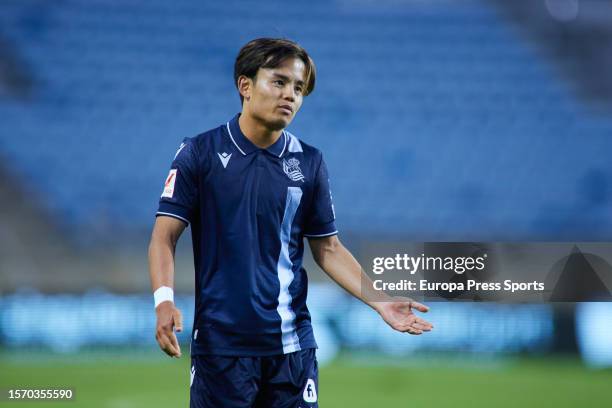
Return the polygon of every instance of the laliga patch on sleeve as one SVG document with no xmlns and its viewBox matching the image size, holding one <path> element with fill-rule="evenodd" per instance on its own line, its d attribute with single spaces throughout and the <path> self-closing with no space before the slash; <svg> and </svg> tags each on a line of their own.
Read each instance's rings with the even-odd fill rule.
<svg viewBox="0 0 612 408">
<path fill-rule="evenodd" d="M 163 197 L 172 198 L 173 196 L 176 178 L 178 169 L 171 169 L 165 183 L 163 192 L 161 196 L 163 199 Z"/>
</svg>

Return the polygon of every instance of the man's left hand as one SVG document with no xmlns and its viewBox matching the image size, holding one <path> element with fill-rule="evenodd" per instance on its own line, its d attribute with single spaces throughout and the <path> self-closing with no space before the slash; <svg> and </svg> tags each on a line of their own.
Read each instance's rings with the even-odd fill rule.
<svg viewBox="0 0 612 408">
<path fill-rule="evenodd" d="M 421 303 L 408 299 L 396 298 L 393 300 L 376 303 L 375 308 L 385 322 L 394 329 L 401 332 L 406 332 L 414 335 L 418 335 L 433 330 L 433 325 L 427 321 L 415 315 L 413 309 L 422 312 L 426 312 L 430 309 Z"/>
</svg>

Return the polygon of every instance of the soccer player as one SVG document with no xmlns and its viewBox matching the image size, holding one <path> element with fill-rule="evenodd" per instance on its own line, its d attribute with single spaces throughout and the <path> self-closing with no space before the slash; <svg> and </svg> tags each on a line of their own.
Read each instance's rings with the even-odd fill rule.
<svg viewBox="0 0 612 408">
<path fill-rule="evenodd" d="M 303 48 L 290 40 L 261 38 L 251 41 L 241 49 L 235 62 L 234 78 L 242 104 L 241 112 L 219 127 L 183 141 L 176 153 L 162 193 L 149 249 L 149 262 L 157 319 L 156 338 L 161 349 L 170 356 L 181 357 L 181 351 L 174 332 L 183 329 L 181 313 L 173 304 L 174 252 L 176 243 L 186 226 L 191 225 L 195 268 L 195 318 L 191 335 L 191 407 L 317 407 L 318 374 L 315 353 L 316 345 L 306 304 L 307 276 L 302 266 L 303 238 L 307 237 L 315 261 L 339 285 L 374 309 L 393 329 L 417 335 L 432 329 L 432 325 L 414 314 L 413 309 L 426 313 L 427 307 L 411 300 L 373 299 L 361 291 L 362 280 L 369 282 L 358 263 L 338 239 L 327 171 L 321 152 L 285 130 L 315 86 L 315 64 Z"/>
</svg>

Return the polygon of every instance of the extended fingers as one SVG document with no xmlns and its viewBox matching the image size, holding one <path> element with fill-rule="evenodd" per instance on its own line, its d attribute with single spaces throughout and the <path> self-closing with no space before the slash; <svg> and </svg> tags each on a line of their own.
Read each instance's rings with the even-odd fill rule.
<svg viewBox="0 0 612 408">
<path fill-rule="evenodd" d="M 414 323 L 401 323 L 395 325 L 394 328 L 395 329 L 401 332 L 407 332 L 411 334 L 421 334 L 423 330 L 419 328 L 414 325 Z"/>
<path fill-rule="evenodd" d="M 421 312 L 428 312 L 430 308 L 421 303 L 415 301 L 411 301 L 410 304 L 411 307 Z"/>
<path fill-rule="evenodd" d="M 433 326 L 432 324 L 422 319 L 412 316 L 411 318 L 404 322 L 397 324 L 394 328 L 399 331 L 417 335 L 424 332 L 428 332 L 432 330 Z"/>
<path fill-rule="evenodd" d="M 423 327 L 423 330 L 430 331 L 432 328 L 433 330 L 433 325 L 429 322 L 425 320 L 420 318 L 416 318 L 414 322 L 414 324 Z"/>
<path fill-rule="evenodd" d="M 170 335 L 165 335 L 161 337 L 158 341 L 162 350 L 167 354 L 172 357 L 177 357 L 177 358 L 181 356 L 180 346 L 179 346 L 175 335 L 173 333 Z"/>
<path fill-rule="evenodd" d="M 176 335 L 172 331 L 169 337 L 171 346 L 170 351 L 174 353 L 172 354 L 170 355 L 178 358 L 181 357 L 181 352 Z"/>
<path fill-rule="evenodd" d="M 431 331 L 431 326 L 429 325 L 422 324 L 418 323 L 414 323 L 411 327 L 412 327 L 415 329 L 425 332 Z"/>
<path fill-rule="evenodd" d="M 172 328 L 164 327 L 159 327 L 156 332 L 156 338 L 161 349 L 167 354 L 172 357 L 180 357 L 181 355 L 180 347 L 177 340 L 176 336 L 172 330 Z"/>
<path fill-rule="evenodd" d="M 177 332 L 182 332 L 183 329 L 182 316 L 181 312 L 177 309 L 176 308 L 173 314 L 173 315 L 175 327 Z"/>
<path fill-rule="evenodd" d="M 413 326 L 411 326 L 404 330 L 404 332 L 414 335 L 419 335 L 423 333 L 423 330 L 418 329 Z"/>
</svg>

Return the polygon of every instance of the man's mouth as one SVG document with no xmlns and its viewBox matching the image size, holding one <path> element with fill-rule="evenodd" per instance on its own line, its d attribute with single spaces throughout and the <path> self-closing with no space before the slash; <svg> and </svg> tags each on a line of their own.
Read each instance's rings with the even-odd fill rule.
<svg viewBox="0 0 612 408">
<path fill-rule="evenodd" d="M 280 108 L 279 109 L 289 114 L 292 114 L 293 112 L 293 110 L 291 106 L 287 105 L 282 105 L 278 107 Z"/>
</svg>

